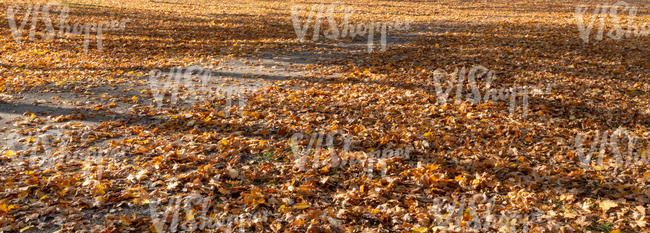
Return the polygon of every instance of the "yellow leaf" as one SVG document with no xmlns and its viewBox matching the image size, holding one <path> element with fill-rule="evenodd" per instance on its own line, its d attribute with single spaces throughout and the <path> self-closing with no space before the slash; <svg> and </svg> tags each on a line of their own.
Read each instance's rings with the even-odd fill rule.
<svg viewBox="0 0 650 233">
<path fill-rule="evenodd" d="M 190 213 L 186 213 L 186 220 L 189 221 L 193 220 L 194 218 L 194 212 L 192 211 L 188 212 Z"/>
<path fill-rule="evenodd" d="M 0 212 L 4 212 L 6 213 L 12 210 L 17 208 L 17 206 L 13 205 L 9 205 L 8 203 L 8 199 L 4 199 L 0 200 Z"/>
<path fill-rule="evenodd" d="M 456 182 L 457 181 L 462 181 L 466 179 L 467 178 L 463 175 L 465 174 L 462 174 L 455 177 Z"/>
<path fill-rule="evenodd" d="M 278 210 L 280 211 L 278 212 L 285 213 L 289 212 L 289 208 L 286 207 L 288 206 L 283 205 L 282 204 Z"/>
<path fill-rule="evenodd" d="M 300 203 L 295 205 L 294 204 L 293 208 L 299 210 L 301 210 L 306 209 L 310 207 L 310 205 L 306 203 Z"/>
<path fill-rule="evenodd" d="M 619 233 L 622 231 L 619 229 L 617 229 L 610 232 L 611 233 Z"/>
<path fill-rule="evenodd" d="M 138 97 L 137 96 L 133 96 L 131 99 L 135 102 L 139 101 L 138 100 Z"/>
<path fill-rule="evenodd" d="M 413 227 L 412 232 L 417 233 L 424 233 L 428 231 L 429 230 L 425 227 L 420 227 L 418 228 L 414 228 Z"/>
<path fill-rule="evenodd" d="M 305 219 L 296 219 L 298 220 L 294 220 L 293 224 L 297 226 L 299 226 L 303 224 L 308 220 Z"/>
<path fill-rule="evenodd" d="M 102 185 L 102 184 L 99 184 L 95 185 L 95 186 L 92 191 L 95 196 L 102 195 L 106 194 L 105 193 L 105 186 Z"/>
<path fill-rule="evenodd" d="M 29 230 L 35 227 L 32 225 L 29 226 L 25 227 L 21 229 L 20 228 L 20 232 L 24 232 Z"/>
<path fill-rule="evenodd" d="M 4 199 L 0 200 L 0 211 L 4 212 L 8 212 L 7 201 L 8 203 L 7 199 Z"/>
<path fill-rule="evenodd" d="M 10 150 L 6 152 L 5 151 L 5 156 L 10 157 L 16 156 L 14 155 L 16 154 L 15 151 L 11 150 Z"/>
<path fill-rule="evenodd" d="M 227 139 L 223 139 L 219 141 L 218 144 L 225 145 L 223 146 L 228 146 L 230 144 L 228 140 Z"/>
<path fill-rule="evenodd" d="M 607 200 L 601 201 L 599 204 L 600 209 L 606 212 L 607 211 L 612 208 L 617 207 L 618 205 L 617 203 L 608 199 Z"/>
</svg>

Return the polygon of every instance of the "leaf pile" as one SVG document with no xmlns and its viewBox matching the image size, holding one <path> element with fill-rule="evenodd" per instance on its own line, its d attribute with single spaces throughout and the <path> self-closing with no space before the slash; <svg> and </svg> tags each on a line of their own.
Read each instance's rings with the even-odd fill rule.
<svg viewBox="0 0 650 233">
<path fill-rule="evenodd" d="M 365 37 L 299 42 L 291 22 L 291 5 L 301 5 L 310 10 L 313 1 L 121 1 L 86 0 L 70 5 L 68 24 L 129 19 L 124 29 L 104 32 L 102 51 L 90 47 L 83 53 L 83 37 L 73 35 L 46 40 L 40 38 L 15 42 L 6 20 L 0 23 L 0 103 L 12 117 L 0 119 L 7 126 L 0 128 L 1 135 L 20 135 L 13 149 L 8 145 L 0 148 L 0 232 L 26 231 L 101 232 L 133 232 L 156 231 L 150 206 L 173 206 L 172 200 L 198 194 L 209 202 L 206 216 L 213 221 L 229 219 L 238 227 L 254 231 L 287 232 L 437 232 L 445 222 L 457 232 L 466 232 L 470 223 L 509 214 L 521 216 L 510 222 L 491 225 L 486 231 L 573 232 L 643 232 L 648 230 L 650 172 L 648 161 L 618 167 L 613 162 L 604 167 L 581 166 L 573 141 L 579 133 L 625 129 L 638 137 L 635 147 L 638 154 L 650 151 L 650 66 L 648 60 L 650 37 L 583 42 L 574 23 L 574 8 L 585 1 L 493 1 L 489 2 L 455 1 L 422 2 L 416 1 L 342 1 L 356 10 L 349 20 L 357 22 L 412 20 L 410 31 L 390 34 L 386 51 L 365 52 Z M 247 94 L 245 106 L 228 106 L 228 97 L 217 93 L 205 94 L 205 100 L 189 104 L 157 106 L 145 75 L 153 70 L 196 65 L 215 67 L 224 59 L 290 59 L 292 67 L 305 75 L 267 78 L 264 86 Z M 455 102 L 456 86 L 447 105 L 439 104 L 433 71 L 469 68 L 479 64 L 497 73 L 493 89 L 528 86 L 546 87 L 548 91 L 529 96 L 527 115 L 523 115 L 520 98 L 512 115 L 507 100 L 472 103 L 463 99 L 472 92 L 468 84 L 461 91 L 462 101 Z M 328 146 L 314 149 L 309 137 L 339 131 L 349 138 L 349 149 L 338 135 Z M 180 211 L 180 226 L 206 222 L 198 213 L 205 208 L 198 204 Z M 488 206 L 484 199 L 471 214 L 459 204 L 478 193 L 496 202 Z M 383 159 L 381 163 L 371 157 L 377 150 L 410 150 L 409 156 Z M 439 198 L 450 201 L 453 212 L 437 212 Z M 650 11 L 640 7 L 636 21 L 650 20 Z M 25 10 L 29 2 L 0 2 L 3 10 L 11 4 Z M 190 87 L 174 90 L 189 96 L 196 91 Z M 38 136 L 55 135 L 48 143 L 40 143 Z M 298 132 L 306 136 L 294 144 L 291 137 Z M 38 162 L 51 157 L 55 163 L 45 166 Z M 304 152 L 312 145 L 306 157 L 297 156 L 296 151 Z M 342 22 L 344 13 L 335 13 L 336 22 Z M 480 79 L 481 95 L 487 91 Z M 46 27 L 39 21 L 37 32 Z M 612 161 L 609 149 L 605 158 Z"/>
</svg>

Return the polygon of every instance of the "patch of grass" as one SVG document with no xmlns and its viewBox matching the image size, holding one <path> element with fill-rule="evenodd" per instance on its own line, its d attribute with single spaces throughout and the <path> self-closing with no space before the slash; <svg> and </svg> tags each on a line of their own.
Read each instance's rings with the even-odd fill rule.
<svg viewBox="0 0 650 233">
<path fill-rule="evenodd" d="M 603 223 L 599 224 L 595 222 L 586 229 L 588 230 L 596 232 L 603 232 L 608 233 L 612 231 L 613 229 L 612 223 Z"/>
<path fill-rule="evenodd" d="M 275 160 L 273 151 L 271 151 L 261 154 L 253 155 L 255 156 L 251 158 L 255 160 L 258 162 L 263 161 L 267 162 L 271 162 Z"/>
<path fill-rule="evenodd" d="M 273 151 L 268 151 L 270 152 L 266 152 L 262 157 L 263 157 L 263 160 L 268 161 L 266 162 L 271 161 L 273 160 L 273 155 L 274 155 Z"/>
</svg>

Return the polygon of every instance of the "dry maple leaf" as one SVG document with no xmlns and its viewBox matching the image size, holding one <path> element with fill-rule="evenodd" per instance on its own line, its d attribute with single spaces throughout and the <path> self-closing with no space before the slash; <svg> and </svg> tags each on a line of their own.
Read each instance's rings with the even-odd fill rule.
<svg viewBox="0 0 650 233">
<path fill-rule="evenodd" d="M 605 212 L 606 212 L 610 209 L 618 206 L 619 205 L 615 202 L 608 199 L 604 200 L 599 202 L 599 208 Z"/>
</svg>

